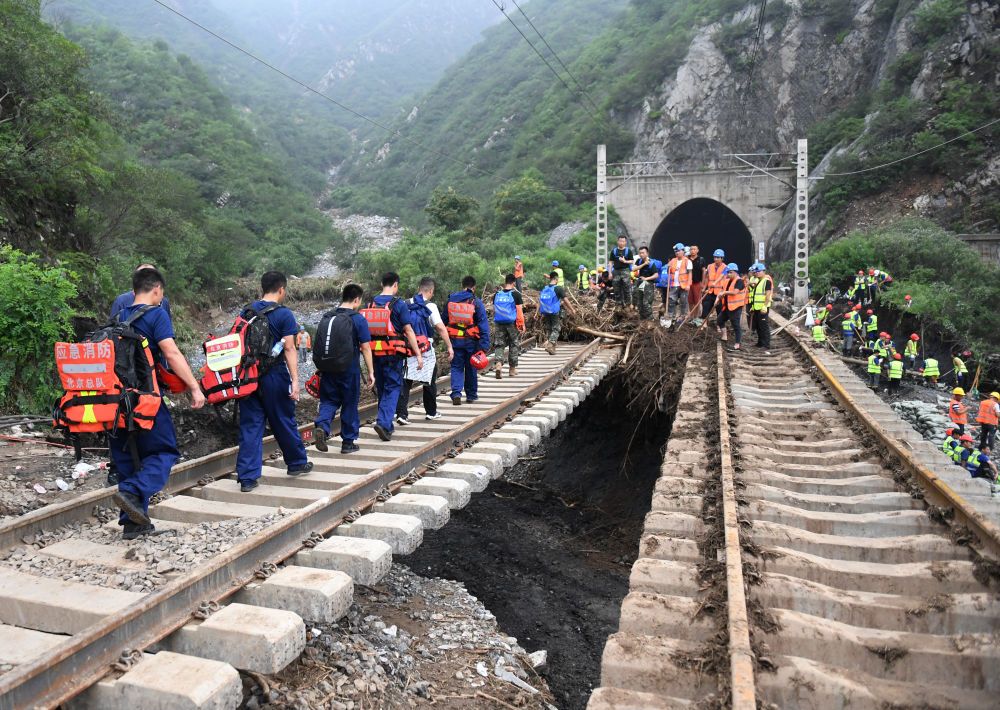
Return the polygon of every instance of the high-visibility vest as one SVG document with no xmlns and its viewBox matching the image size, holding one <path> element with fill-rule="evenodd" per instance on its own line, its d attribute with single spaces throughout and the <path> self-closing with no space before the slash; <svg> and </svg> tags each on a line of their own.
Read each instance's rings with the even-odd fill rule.
<svg viewBox="0 0 1000 710">
<path fill-rule="evenodd" d="M 902 378 L 903 374 L 903 364 L 901 360 L 891 360 L 889 367 L 889 380 L 898 380 Z"/>
<path fill-rule="evenodd" d="M 967 374 L 968 370 L 966 365 L 962 359 L 956 356 L 953 359 L 953 363 L 956 374 Z"/>
<path fill-rule="evenodd" d="M 986 424 L 995 426 L 998 424 L 997 407 L 997 403 L 991 398 L 980 402 L 979 410 L 976 421 L 982 424 Z"/>
<path fill-rule="evenodd" d="M 947 435 L 943 441 L 941 445 L 941 449 L 944 454 L 950 457 L 954 456 L 953 455 L 953 449 L 957 446 L 958 442 L 950 435 Z"/>
<path fill-rule="evenodd" d="M 842 334 L 849 335 L 853 336 L 854 333 L 853 328 L 853 324 L 851 319 L 844 319 L 842 322 Z"/>
<path fill-rule="evenodd" d="M 911 340 L 907 342 L 904 350 L 904 354 L 906 357 L 915 358 L 918 354 L 918 346 L 916 341 Z"/>
<path fill-rule="evenodd" d="M 962 455 L 965 450 L 963 446 L 959 442 L 955 442 L 955 444 L 950 454 L 950 456 L 954 463 L 961 465 L 962 463 Z"/>
<path fill-rule="evenodd" d="M 979 458 L 982 453 L 979 449 L 974 448 L 963 451 L 961 462 L 970 474 L 974 474 L 978 472 L 981 466 L 986 465 L 980 463 Z"/>
<path fill-rule="evenodd" d="M 814 325 L 812 329 L 812 334 L 814 342 L 821 343 L 826 342 L 825 328 L 821 325 Z"/>
<path fill-rule="evenodd" d="M 692 276 L 691 271 L 686 268 L 689 261 L 687 257 L 680 259 L 674 257 L 668 264 L 669 279 L 668 286 L 676 286 L 682 289 L 686 290 L 690 289 Z"/>
<path fill-rule="evenodd" d="M 705 271 L 706 275 L 707 293 L 718 295 L 722 291 L 725 280 L 724 273 L 726 267 L 726 263 L 717 263 L 713 262 L 706 267 Z"/>
<path fill-rule="evenodd" d="M 923 373 L 925 377 L 933 377 L 940 376 L 939 365 L 937 360 L 933 358 L 926 358 L 924 362 L 924 371 Z"/>
<path fill-rule="evenodd" d="M 873 349 L 880 357 L 885 358 L 889 355 L 889 347 L 880 339 L 875 342 Z"/>
<path fill-rule="evenodd" d="M 746 305 L 747 299 L 747 289 L 745 285 L 743 289 L 736 289 L 736 283 L 740 278 L 737 276 L 733 276 L 725 283 L 724 290 L 729 291 L 734 291 L 726 296 L 726 306 L 728 311 L 734 311 L 742 308 Z"/>
<path fill-rule="evenodd" d="M 578 289 L 583 290 L 588 287 L 589 281 L 589 275 L 587 271 L 578 271 L 576 282 Z"/>
<path fill-rule="evenodd" d="M 873 354 L 868 357 L 868 370 L 867 370 L 869 374 L 876 374 L 881 373 L 880 359 L 877 354 Z"/>
<path fill-rule="evenodd" d="M 876 314 L 872 314 L 869 318 L 866 323 L 866 329 L 868 333 L 877 332 L 878 330 L 878 318 Z"/>
<path fill-rule="evenodd" d="M 298 334 L 297 339 L 297 348 L 311 348 L 311 340 L 310 336 L 307 332 L 303 331 Z"/>
<path fill-rule="evenodd" d="M 773 281 L 769 275 L 766 275 L 762 278 L 758 278 L 757 282 L 754 286 L 752 292 L 751 310 L 756 311 L 761 311 L 767 307 L 767 284 L 770 283 L 773 290 Z"/>
<path fill-rule="evenodd" d="M 561 267 L 554 267 L 553 270 L 557 275 L 558 277 L 557 285 L 564 286 L 565 281 L 564 279 L 564 275 L 563 271 Z"/>
<path fill-rule="evenodd" d="M 851 322 L 856 329 L 860 332 L 862 330 L 863 326 L 862 320 L 860 314 L 856 311 L 854 311 L 851 316 Z"/>
<path fill-rule="evenodd" d="M 964 424 L 968 423 L 967 408 L 960 400 L 953 399 L 949 402 L 949 406 L 948 410 L 950 419 L 955 423 L 964 425 Z"/>
<path fill-rule="evenodd" d="M 819 310 L 814 317 L 814 321 L 817 323 L 824 323 L 828 316 L 830 312 L 824 308 Z"/>
<path fill-rule="evenodd" d="M 513 271 L 513 275 L 517 278 L 524 278 L 524 267 L 523 263 L 519 262 L 515 262 L 515 265 Z"/>
</svg>

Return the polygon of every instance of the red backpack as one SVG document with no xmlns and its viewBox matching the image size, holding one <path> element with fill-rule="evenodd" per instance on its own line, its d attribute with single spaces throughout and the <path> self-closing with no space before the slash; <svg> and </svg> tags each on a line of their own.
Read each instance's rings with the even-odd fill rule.
<svg viewBox="0 0 1000 710">
<path fill-rule="evenodd" d="M 117 320 L 90 334 L 80 343 L 57 342 L 54 347 L 56 364 L 64 394 L 56 401 L 53 411 L 53 426 L 66 432 L 76 447 L 78 459 L 82 453 L 76 434 L 105 432 L 115 434 L 124 431 L 130 434 L 151 429 L 162 400 L 153 358 L 147 338 L 133 328 L 133 323 L 156 306 L 148 305 L 139 308 L 126 320 Z M 133 440 L 131 444 L 135 456 Z"/>
<path fill-rule="evenodd" d="M 231 400 L 242 399 L 256 392 L 259 386 L 259 380 L 278 360 L 280 356 L 271 356 L 273 338 L 266 315 L 280 307 L 277 303 L 258 311 L 248 306 L 241 311 L 227 335 L 206 340 L 203 344 L 207 362 L 201 371 L 200 384 L 209 404 L 219 405 Z"/>
</svg>

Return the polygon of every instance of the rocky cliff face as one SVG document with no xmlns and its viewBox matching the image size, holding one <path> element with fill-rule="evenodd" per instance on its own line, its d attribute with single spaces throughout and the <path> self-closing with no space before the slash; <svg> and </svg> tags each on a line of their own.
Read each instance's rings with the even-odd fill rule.
<svg viewBox="0 0 1000 710">
<path fill-rule="evenodd" d="M 952 27 L 949 38 L 924 49 L 914 31 L 915 13 L 935 0 L 889 2 L 885 0 L 789 0 L 771 4 L 771 15 L 764 24 L 751 78 L 748 57 L 753 56 L 759 3 L 750 3 L 726 21 L 698 29 L 682 65 L 650 94 L 629 122 L 637 137 L 633 159 L 663 161 L 673 170 L 693 170 L 729 166 L 725 153 L 794 152 L 797 138 L 805 137 L 813 126 L 865 96 L 875 95 L 884 84 L 898 75 L 901 60 L 920 64 L 906 92 L 915 99 L 931 102 L 947 77 L 973 75 L 984 91 L 996 91 L 1000 85 L 995 48 L 1000 44 L 999 11 L 997 2 L 971 2 L 956 27 Z M 957 180 L 929 183 L 941 189 L 892 203 L 897 212 L 918 211 L 938 219 L 946 226 L 957 210 L 967 216 L 970 208 L 983 214 L 983 226 L 995 229 L 996 211 L 987 207 L 997 199 L 998 161 L 996 152 L 978 170 Z M 775 234 L 771 246 L 783 257 L 790 249 L 790 227 Z M 813 231 L 829 237 L 829 226 L 822 219 L 812 222 Z M 872 102 L 866 125 L 878 109 L 878 102 Z M 820 176 L 829 161 L 822 161 L 814 174 Z M 836 145 L 830 152 L 849 150 L 851 145 Z M 849 219 L 840 229 L 858 225 Z"/>
</svg>

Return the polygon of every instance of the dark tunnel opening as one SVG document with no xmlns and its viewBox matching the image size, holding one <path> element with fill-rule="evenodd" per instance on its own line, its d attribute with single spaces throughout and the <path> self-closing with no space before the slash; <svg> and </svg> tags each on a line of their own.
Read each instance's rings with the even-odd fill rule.
<svg viewBox="0 0 1000 710">
<path fill-rule="evenodd" d="M 754 244 L 752 235 L 741 219 L 730 209 L 718 201 L 707 198 L 695 198 L 681 204 L 668 214 L 656 229 L 649 243 L 651 256 L 665 262 L 673 257 L 673 245 L 680 242 L 686 245 L 698 245 L 702 256 L 711 262 L 713 250 L 721 248 L 726 252 L 726 262 L 736 262 L 743 271 L 754 261 Z"/>
</svg>

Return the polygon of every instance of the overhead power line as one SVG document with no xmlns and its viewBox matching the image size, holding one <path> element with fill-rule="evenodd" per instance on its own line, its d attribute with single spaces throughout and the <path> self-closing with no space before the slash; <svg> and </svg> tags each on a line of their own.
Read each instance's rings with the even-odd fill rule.
<svg viewBox="0 0 1000 710">
<path fill-rule="evenodd" d="M 927 153 L 933 151 L 967 136 L 977 133 L 990 127 L 1000 122 L 1000 117 L 982 126 L 972 129 L 939 144 L 895 160 L 878 165 L 853 171 L 838 173 L 825 173 L 823 177 L 837 177 L 857 175 L 878 170 L 898 164 Z"/>
<path fill-rule="evenodd" d="M 497 0 L 492 0 L 493 3 L 515 29 L 545 64 L 553 74 L 567 90 L 572 95 L 576 95 L 580 93 L 573 89 L 536 46 L 527 36 L 508 14 L 502 3 Z M 581 101 L 582 105 L 596 122 L 600 122 L 600 118 L 596 112 Z"/>
<path fill-rule="evenodd" d="M 750 63 L 747 75 L 746 84 L 742 93 L 740 103 L 742 107 L 745 104 L 752 81 L 761 41 L 762 37 L 767 0 L 762 0 L 758 16 L 754 42 Z"/>
<path fill-rule="evenodd" d="M 558 62 L 562 68 L 570 77 L 581 93 L 598 113 L 600 109 L 586 90 L 581 83 L 571 71 L 526 14 L 516 0 L 511 0 L 513 4 L 545 45 Z"/>
<path fill-rule="evenodd" d="M 474 170 L 482 175 L 502 181 L 508 179 L 497 174 L 438 150 L 425 145 L 416 140 L 404 135 L 398 130 L 390 127 L 381 122 L 358 111 L 309 85 L 263 59 L 167 4 L 162 0 L 151 0 L 155 3 L 235 50 L 264 66 L 313 94 L 331 103 L 346 112 L 386 132 L 391 136 L 406 142 L 428 153 L 437 155 L 464 168 Z M 592 194 L 579 190 L 568 190 L 546 187 L 549 191 L 573 194 Z"/>
</svg>

